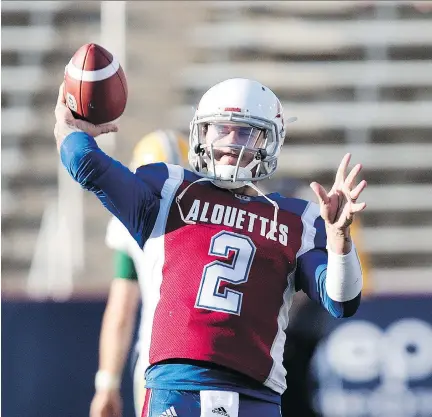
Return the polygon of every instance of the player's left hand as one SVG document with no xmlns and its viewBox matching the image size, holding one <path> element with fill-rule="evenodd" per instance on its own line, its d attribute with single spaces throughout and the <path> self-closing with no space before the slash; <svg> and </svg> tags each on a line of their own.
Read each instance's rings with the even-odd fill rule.
<svg viewBox="0 0 432 417">
<path fill-rule="evenodd" d="M 354 215 L 362 211 L 366 208 L 366 203 L 362 202 L 358 203 L 357 200 L 362 192 L 367 187 L 367 182 L 363 179 L 359 184 L 355 185 L 356 179 L 362 168 L 362 164 L 356 164 L 352 169 L 348 175 L 346 175 L 348 166 L 352 155 L 348 153 L 343 158 L 337 171 L 334 184 L 328 193 L 323 186 L 316 182 L 312 182 L 310 186 L 318 198 L 321 216 L 326 223 L 326 227 L 329 227 L 337 231 L 343 231 L 349 227 L 353 220 Z"/>
</svg>

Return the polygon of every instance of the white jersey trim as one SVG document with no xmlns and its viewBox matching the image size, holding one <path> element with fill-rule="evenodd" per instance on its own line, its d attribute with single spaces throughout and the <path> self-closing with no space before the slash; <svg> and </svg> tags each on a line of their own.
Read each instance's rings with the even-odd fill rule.
<svg viewBox="0 0 432 417">
<path fill-rule="evenodd" d="M 283 357 L 286 338 L 286 334 L 285 331 L 289 322 L 289 311 L 292 304 L 295 291 L 294 279 L 291 278 L 295 275 L 295 268 L 287 277 L 288 284 L 283 296 L 283 304 L 280 310 L 277 321 L 278 325 L 278 331 L 270 352 L 270 354 L 273 360 L 273 365 L 269 375 L 264 384 L 265 385 L 275 391 L 282 394 L 287 387 L 285 378 L 286 374 L 286 371 L 283 365 Z"/>
<path fill-rule="evenodd" d="M 181 166 L 167 165 L 169 176 L 165 182 L 161 192 L 161 196 L 159 212 L 152 232 L 145 244 L 143 248 L 143 261 L 148 272 L 143 287 L 143 309 L 142 314 L 140 350 L 142 359 L 147 368 L 149 364 L 149 355 L 154 317 L 155 311 L 160 299 L 160 290 L 163 278 L 162 271 L 165 260 L 165 243 L 164 238 L 167 219 L 172 202 L 179 186 L 183 183 L 184 171 Z"/>
<path fill-rule="evenodd" d="M 315 247 L 315 243 L 314 242 L 316 234 L 316 229 L 314 226 L 315 221 L 320 215 L 319 205 L 313 202 L 309 202 L 304 211 L 301 218 L 303 225 L 302 244 L 296 256 L 297 258 Z"/>
<path fill-rule="evenodd" d="M 264 384 L 268 387 L 279 393 L 283 393 L 286 388 L 286 371 L 283 365 L 283 357 L 286 338 L 285 331 L 289 323 L 289 313 L 295 292 L 295 281 L 294 279 L 296 268 L 287 276 L 288 285 L 283 295 L 283 303 L 280 309 L 277 320 L 278 326 L 278 331 L 270 352 L 273 361 L 273 365 L 269 375 Z M 297 258 L 308 251 L 314 248 L 314 242 L 316 234 L 316 230 L 314 224 L 320 213 L 318 205 L 309 201 L 301 217 L 303 225 L 303 229 L 300 248 L 296 255 Z"/>
</svg>

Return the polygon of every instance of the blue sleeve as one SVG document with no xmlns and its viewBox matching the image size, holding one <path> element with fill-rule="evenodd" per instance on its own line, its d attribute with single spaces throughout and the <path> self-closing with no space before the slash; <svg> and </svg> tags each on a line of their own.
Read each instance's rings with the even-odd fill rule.
<svg viewBox="0 0 432 417">
<path fill-rule="evenodd" d="M 314 248 L 301 255 L 297 260 L 296 281 L 296 290 L 301 290 L 305 292 L 309 298 L 321 304 L 333 317 L 340 318 L 353 316 L 360 304 L 361 293 L 353 299 L 345 302 L 338 302 L 333 300 L 327 295 L 326 286 L 327 263 L 328 259 L 326 247 L 326 236 L 323 218 L 319 217 L 315 221 L 314 225 L 316 232 L 314 242 Z"/>
<path fill-rule="evenodd" d="M 98 146 L 94 138 L 82 132 L 74 132 L 66 137 L 61 146 L 60 153 L 61 161 L 71 176 L 76 181 L 84 188 L 94 193 L 106 208 L 124 224 L 141 248 L 150 234 L 156 220 L 159 209 L 160 196 L 155 188 L 134 174 L 127 168 L 104 153 Z"/>
</svg>

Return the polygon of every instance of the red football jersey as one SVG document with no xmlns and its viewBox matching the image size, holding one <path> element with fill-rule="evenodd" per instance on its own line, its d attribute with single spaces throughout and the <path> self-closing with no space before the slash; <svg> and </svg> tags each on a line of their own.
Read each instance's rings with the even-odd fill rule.
<svg viewBox="0 0 432 417">
<path fill-rule="evenodd" d="M 314 223 L 320 214 L 316 204 L 297 199 L 285 199 L 277 194 L 269 195 L 280 206 L 275 232 L 268 235 L 274 218 L 274 206 L 263 197 L 250 197 L 236 194 L 207 182 L 194 183 L 178 201 L 177 197 L 189 185 L 199 177 L 177 166 L 168 165 L 169 178 L 160 183 L 160 206 L 152 231 L 143 248 L 146 277 L 144 285 L 142 338 L 144 355 L 148 352 L 148 363 L 152 364 L 171 358 L 185 358 L 216 363 L 247 375 L 280 393 L 285 389 L 285 371 L 282 364 L 288 315 L 295 289 L 294 275 L 298 256 L 314 247 L 315 228 Z"/>
</svg>

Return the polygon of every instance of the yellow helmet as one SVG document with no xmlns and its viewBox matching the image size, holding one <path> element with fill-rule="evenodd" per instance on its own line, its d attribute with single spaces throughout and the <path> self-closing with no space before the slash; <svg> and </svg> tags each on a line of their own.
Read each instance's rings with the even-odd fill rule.
<svg viewBox="0 0 432 417">
<path fill-rule="evenodd" d="M 143 165 L 156 162 L 164 162 L 169 164 L 180 165 L 186 168 L 189 164 L 188 159 L 188 153 L 189 147 L 188 142 L 180 133 L 170 130 L 157 130 L 146 135 L 137 143 L 133 151 L 133 155 L 130 169 L 134 170 Z"/>
</svg>

